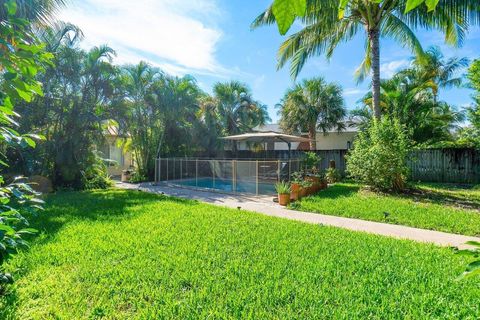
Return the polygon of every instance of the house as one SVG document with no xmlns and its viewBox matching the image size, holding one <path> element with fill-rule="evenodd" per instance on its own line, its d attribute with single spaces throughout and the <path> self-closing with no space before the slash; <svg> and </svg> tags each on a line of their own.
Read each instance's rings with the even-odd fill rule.
<svg viewBox="0 0 480 320">
<path fill-rule="evenodd" d="M 131 169 L 134 167 L 134 163 L 132 153 L 124 147 L 124 140 L 119 136 L 118 129 L 114 126 L 108 126 L 104 132 L 105 141 L 98 149 L 104 159 L 111 160 L 109 165 L 107 169 L 109 175 L 113 177 L 117 177 L 121 175 L 122 170 Z"/>
<path fill-rule="evenodd" d="M 318 131 L 316 137 L 316 150 L 346 150 L 352 148 L 353 141 L 358 132 L 358 128 L 353 124 L 355 123 L 348 121 L 345 125 L 346 129 L 339 132 L 334 130 L 325 133 Z M 255 132 L 271 132 L 284 133 L 279 124 L 268 124 L 266 125 L 257 127 L 252 130 Z M 263 147 L 264 150 L 288 150 L 287 144 L 282 142 L 276 142 L 274 143 L 265 143 Z M 292 143 L 291 148 L 294 150 L 309 150 L 309 143 Z M 247 150 L 251 149 L 251 146 L 244 142 L 239 143 L 239 150 Z M 301 136 L 308 137 L 308 133 L 301 133 Z"/>
</svg>

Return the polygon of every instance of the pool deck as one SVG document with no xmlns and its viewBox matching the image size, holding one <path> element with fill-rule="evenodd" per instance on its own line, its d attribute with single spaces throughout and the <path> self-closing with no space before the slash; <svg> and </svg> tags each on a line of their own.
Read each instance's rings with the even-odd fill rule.
<svg viewBox="0 0 480 320">
<path fill-rule="evenodd" d="M 450 246 L 462 248 L 470 248 L 465 243 L 468 241 L 475 241 L 480 242 L 480 238 L 476 237 L 453 234 L 442 232 L 370 221 L 312 213 L 290 210 L 273 202 L 273 196 L 267 196 L 234 195 L 224 193 L 195 190 L 188 188 L 175 187 L 170 185 L 154 185 L 150 183 L 135 184 L 123 183 L 119 182 L 115 185 L 119 188 L 137 190 L 171 196 L 196 200 L 217 205 L 251 211 L 270 216 L 289 219 L 308 223 L 328 225 L 356 231 L 364 232 L 401 239 L 406 239 L 419 242 L 430 243 L 442 246 Z"/>
</svg>

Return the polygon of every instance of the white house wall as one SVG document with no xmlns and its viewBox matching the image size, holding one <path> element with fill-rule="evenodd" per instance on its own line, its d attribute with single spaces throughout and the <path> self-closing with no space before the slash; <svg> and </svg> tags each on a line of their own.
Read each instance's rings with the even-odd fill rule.
<svg viewBox="0 0 480 320">
<path fill-rule="evenodd" d="M 317 150 L 325 150 L 344 149 L 348 149 L 352 144 L 353 140 L 357 133 L 355 132 L 343 132 L 337 133 L 329 133 L 325 135 L 322 133 L 317 133 L 316 140 L 316 146 Z"/>
</svg>

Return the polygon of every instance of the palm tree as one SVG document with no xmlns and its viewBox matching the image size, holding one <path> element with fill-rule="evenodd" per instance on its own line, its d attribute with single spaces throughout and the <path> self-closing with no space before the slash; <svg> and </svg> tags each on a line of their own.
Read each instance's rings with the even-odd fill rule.
<svg viewBox="0 0 480 320">
<path fill-rule="evenodd" d="M 50 24 L 53 20 L 54 15 L 56 14 L 61 7 L 65 6 L 68 0 L 17 0 L 15 1 L 17 8 L 16 15 L 17 17 L 25 19 L 34 23 L 46 24 Z M 3 0 L 4 1 L 0 1 L 0 21 L 4 20 L 8 17 L 7 9 L 4 5 L 7 1 Z"/>
<path fill-rule="evenodd" d="M 315 78 L 306 80 L 290 89 L 286 92 L 280 112 L 281 116 L 280 124 L 283 130 L 290 133 L 307 131 L 310 142 L 310 150 L 316 150 L 316 133 L 320 128 L 324 133 L 333 128 L 340 130 L 344 129 L 344 125 L 343 120 L 346 115 L 346 111 L 342 94 L 342 89 L 339 85 L 332 83 L 328 83 L 322 78 Z"/>
<path fill-rule="evenodd" d="M 390 37 L 411 50 L 420 57 L 424 53 L 421 45 L 413 31 L 418 28 L 437 29 L 444 33 L 446 42 L 453 45 L 461 45 L 469 26 L 480 22 L 480 2 L 476 0 L 440 0 L 434 12 L 428 12 L 426 5 L 405 13 L 406 0 L 385 0 L 381 1 L 365 0 L 353 0 L 341 1 L 343 7 L 339 10 L 340 0 L 307 0 L 305 15 L 299 19 L 304 25 L 303 29 L 289 36 L 287 40 L 283 42 L 278 51 L 278 68 L 283 67 L 287 61 L 291 61 L 291 75 L 295 79 L 309 58 L 325 53 L 329 59 L 338 45 L 351 39 L 359 32 L 363 31 L 366 36 L 365 57 L 356 74 L 358 80 L 363 80 L 366 75 L 372 71 L 372 106 L 374 114 L 377 119 L 381 117 L 380 98 L 380 37 Z M 253 28 L 274 23 L 275 18 L 271 5 L 267 10 L 257 17 L 252 25 Z"/>
<path fill-rule="evenodd" d="M 458 76 L 459 71 L 469 66 L 469 59 L 464 57 L 464 58 L 453 57 L 447 60 L 445 60 L 440 48 L 434 46 L 427 49 L 425 56 L 414 59 L 414 65 L 416 69 L 417 75 L 426 80 L 430 80 L 432 83 L 432 91 L 435 103 L 438 100 L 439 88 L 447 88 L 458 87 L 462 85 L 463 80 L 461 76 Z"/>
<path fill-rule="evenodd" d="M 392 119 L 396 119 L 408 129 L 413 142 L 419 144 L 430 145 L 443 141 L 452 140 L 451 132 L 463 118 L 462 114 L 454 110 L 451 106 L 444 102 L 435 101 L 432 89 L 432 80 L 423 78 L 422 74 L 399 72 L 390 79 L 381 81 L 381 103 L 382 113 L 389 116 Z M 365 96 L 363 101 L 366 106 L 371 104 L 371 92 Z M 363 118 L 368 121 L 368 114 L 363 113 Z M 357 116 L 362 114 L 358 109 L 355 113 Z"/>
<path fill-rule="evenodd" d="M 200 129 L 202 136 L 200 143 L 204 145 L 210 156 L 213 156 L 217 145 L 218 139 L 221 133 L 221 126 L 219 116 L 217 112 L 217 107 L 218 103 L 216 99 L 208 95 L 204 95 L 206 96 L 199 98 L 199 107 L 196 115 L 201 125 Z"/>
<path fill-rule="evenodd" d="M 236 81 L 221 83 L 216 83 L 213 88 L 213 94 L 217 104 L 217 112 L 225 134 L 230 135 L 238 134 L 246 132 L 259 125 L 263 125 L 269 120 L 267 111 L 265 106 L 253 99 L 250 89 L 243 83 Z"/>
</svg>

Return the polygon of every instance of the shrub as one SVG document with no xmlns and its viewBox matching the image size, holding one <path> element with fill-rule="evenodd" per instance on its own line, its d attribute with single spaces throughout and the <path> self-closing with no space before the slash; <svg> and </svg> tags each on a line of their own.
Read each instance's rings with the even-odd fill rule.
<svg viewBox="0 0 480 320">
<path fill-rule="evenodd" d="M 341 179 L 341 175 L 339 170 L 335 168 L 331 167 L 330 167 L 326 170 L 325 175 L 325 177 L 328 183 L 335 183 L 340 181 Z"/>
<path fill-rule="evenodd" d="M 347 171 L 350 176 L 376 189 L 399 191 L 405 188 L 406 180 L 408 172 L 407 162 L 407 158 L 410 148 L 409 140 L 404 129 L 397 120 L 385 117 L 381 120 L 373 122 L 367 130 L 359 133 L 355 140 L 354 147 L 347 156 Z"/>
<path fill-rule="evenodd" d="M 305 155 L 303 162 L 305 173 L 308 173 L 317 174 L 319 170 L 318 171 L 318 166 L 321 160 L 321 158 L 314 152 L 306 152 Z"/>
<path fill-rule="evenodd" d="M 134 183 L 138 183 L 148 181 L 148 178 L 144 175 L 137 171 L 134 171 L 131 175 L 129 181 L 129 182 Z"/>
<path fill-rule="evenodd" d="M 87 190 L 94 189 L 106 189 L 112 186 L 113 183 L 107 172 L 107 168 L 106 161 L 100 157 L 99 157 L 97 153 L 93 153 L 89 158 L 89 164 L 85 170 L 81 171 L 82 177 L 82 187 Z"/>
</svg>

